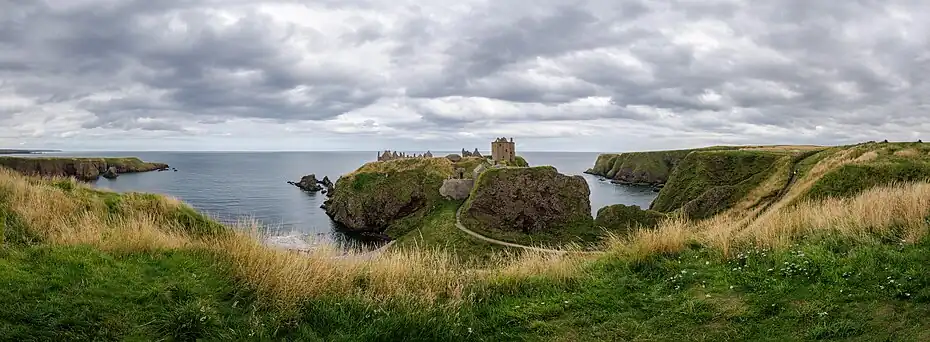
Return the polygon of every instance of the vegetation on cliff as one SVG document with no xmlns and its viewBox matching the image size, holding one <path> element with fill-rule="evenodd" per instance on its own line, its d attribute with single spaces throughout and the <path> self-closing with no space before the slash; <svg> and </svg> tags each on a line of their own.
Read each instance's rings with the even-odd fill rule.
<svg viewBox="0 0 930 342">
<path fill-rule="evenodd" d="M 0 161 L 0 167 L 5 167 L 24 174 L 47 177 L 74 177 L 80 180 L 96 180 L 112 166 L 119 173 L 145 172 L 168 168 L 168 164 L 144 162 L 138 158 L 133 157 L 121 158 L 82 158 L 60 157 L 19 157 L 1 156 Z"/>
<path fill-rule="evenodd" d="M 695 151 L 688 154 L 673 171 L 666 184 L 652 204 L 650 209 L 662 212 L 670 212 L 680 209 L 688 217 L 698 219 L 707 218 L 729 208 L 768 178 L 775 169 L 776 163 L 781 158 L 790 159 L 790 156 L 783 156 L 773 152 L 761 151 L 729 150 L 731 151 Z"/>
<path fill-rule="evenodd" d="M 616 154 L 603 154 L 599 155 L 593 167 L 585 172 L 630 184 L 661 184 L 666 182 L 677 164 L 694 150 L 672 150 L 670 151 L 631 152 Z"/>
<path fill-rule="evenodd" d="M 819 199 L 834 197 L 849 197 L 876 186 L 905 182 L 926 181 L 930 178 L 930 144 L 916 143 L 899 143 L 895 144 L 871 143 L 851 147 L 844 152 L 833 150 L 827 152 L 820 158 L 824 158 L 837 153 L 845 153 L 853 162 L 844 164 L 825 174 L 814 184 L 804 198 Z"/>
<path fill-rule="evenodd" d="M 4 240 L 0 255 L 0 336 L 14 340 L 44 339 L 87 340 L 297 340 L 374 341 L 407 340 L 486 341 L 553 340 L 560 341 L 649 340 L 715 341 L 724 340 L 880 340 L 925 341 L 930 339 L 930 185 L 924 181 L 894 183 L 901 178 L 885 177 L 854 192 L 815 191 L 822 180 L 847 175 L 844 165 L 873 166 L 918 163 L 928 156 L 922 144 L 868 144 L 829 149 L 804 156 L 790 150 L 787 164 L 778 156 L 775 171 L 727 210 L 704 220 L 668 219 L 653 227 L 611 237 L 602 255 L 516 253 L 493 264 L 465 265 L 443 250 L 402 248 L 375 255 L 347 255 L 323 248 L 300 254 L 266 247 L 250 235 L 223 228 L 176 201 L 159 196 L 97 192 L 71 180 L 39 180 L 0 170 L 0 226 Z M 457 202 L 439 202 L 426 216 L 431 226 L 442 226 Z M 447 238 L 449 225 L 431 232 L 421 225 L 424 240 L 460 243 Z M 765 199 L 752 207 L 750 198 Z"/>
<path fill-rule="evenodd" d="M 452 177 L 457 169 L 464 169 L 464 177 L 471 177 L 473 168 L 486 163 L 483 158 L 469 157 L 454 163 L 446 158 L 409 158 L 367 163 L 355 171 L 339 178 L 336 182 L 332 197 L 326 202 L 326 213 L 349 230 L 358 231 L 385 233 L 394 238 L 400 237 L 414 227 L 424 215 L 442 202 L 439 190 L 444 180 Z"/>
<path fill-rule="evenodd" d="M 481 174 L 462 210 L 462 222 L 471 229 L 491 237 L 505 241 L 534 245 L 543 244 L 562 244 L 595 240 L 600 232 L 594 228 L 589 199 L 590 191 L 584 179 L 579 176 L 569 176 L 561 174 L 553 167 L 548 166 L 523 168 L 493 168 Z"/>
<path fill-rule="evenodd" d="M 598 210 L 595 221 L 595 226 L 599 228 L 603 229 L 612 234 L 627 235 L 632 231 L 643 229 L 652 229 L 662 221 L 668 218 L 667 214 L 652 210 L 643 210 L 639 206 L 618 204 L 603 207 Z"/>
</svg>

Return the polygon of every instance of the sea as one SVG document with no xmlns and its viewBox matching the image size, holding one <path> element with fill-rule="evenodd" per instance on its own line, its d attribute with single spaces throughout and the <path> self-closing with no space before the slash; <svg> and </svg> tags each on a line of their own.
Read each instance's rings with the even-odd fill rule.
<svg viewBox="0 0 930 342">
<path fill-rule="evenodd" d="M 303 176 L 314 173 L 319 180 L 326 176 L 335 181 L 342 175 L 350 172 L 367 162 L 376 160 L 378 152 L 143 152 L 121 151 L 117 152 L 68 152 L 46 153 L 41 156 L 104 157 L 138 157 L 145 161 L 166 163 L 178 171 L 151 172 L 121 175 L 113 180 L 102 178 L 90 184 L 95 187 L 121 192 L 145 192 L 163 194 L 177 198 L 220 221 L 228 223 L 256 222 L 268 243 L 288 248 L 305 249 L 321 243 L 364 249 L 375 247 L 381 242 L 345 233 L 325 213 L 320 207 L 326 199 L 325 194 L 305 192 L 286 182 L 299 180 Z M 588 184 L 593 215 L 601 207 L 614 204 L 637 205 L 646 209 L 657 195 L 651 188 L 613 184 L 599 177 L 582 173 L 594 164 L 599 153 L 559 152 L 520 152 L 531 165 L 552 165 L 562 173 L 583 176 Z M 433 153 L 438 157 L 454 151 Z"/>
</svg>

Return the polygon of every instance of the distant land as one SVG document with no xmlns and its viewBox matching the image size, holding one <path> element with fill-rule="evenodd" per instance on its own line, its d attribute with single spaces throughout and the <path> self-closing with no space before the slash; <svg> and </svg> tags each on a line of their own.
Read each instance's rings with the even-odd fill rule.
<svg viewBox="0 0 930 342">
<path fill-rule="evenodd" d="M 55 152 L 62 152 L 59 150 L 34 150 L 14 149 L 0 149 L 0 154 L 34 154 L 38 153 Z"/>
</svg>

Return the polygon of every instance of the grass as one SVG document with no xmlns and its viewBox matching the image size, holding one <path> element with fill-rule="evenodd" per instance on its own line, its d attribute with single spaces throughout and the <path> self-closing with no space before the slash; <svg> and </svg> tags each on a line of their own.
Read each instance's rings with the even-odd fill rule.
<svg viewBox="0 0 930 342">
<path fill-rule="evenodd" d="M 0 288 L 0 335 L 9 340 L 95 340 L 167 338 L 176 340 L 209 339 L 245 339 L 258 330 L 264 330 L 260 315 L 251 304 L 255 302 L 248 293 L 240 293 L 239 288 L 208 254 L 195 251 L 172 251 L 115 255 L 88 246 L 36 246 L 16 250 L 0 249 L 0 278 L 4 284 Z"/>
<path fill-rule="evenodd" d="M 691 153 L 680 162 L 671 175 L 666 186 L 662 189 L 650 208 L 662 212 L 670 212 L 681 209 L 690 217 L 697 219 L 708 218 L 729 208 L 765 181 L 777 167 L 775 167 L 780 158 L 788 158 L 768 151 L 699 151 Z"/>
<path fill-rule="evenodd" d="M 611 236 L 608 253 L 598 256 L 514 253 L 485 264 L 465 263 L 446 248 L 410 248 L 425 243 L 456 247 L 458 253 L 481 253 L 484 247 L 468 247 L 449 223 L 458 202 L 439 202 L 422 216 L 420 227 L 396 243 L 401 247 L 382 254 L 347 254 L 326 247 L 299 254 L 262 245 L 246 225 L 238 232 L 216 224 L 177 201 L 162 196 L 100 192 L 68 179 L 35 179 L 0 170 L 0 284 L 0 337 L 13 340 L 172 340 L 447 341 L 774 340 L 927 341 L 930 337 L 930 220 L 930 182 L 882 183 L 855 193 L 805 199 L 817 182 L 846 165 L 897 163 L 924 151 L 918 146 L 873 145 L 822 151 L 795 164 L 805 173 L 763 213 L 748 220 L 734 209 L 697 222 L 676 218 L 660 222 L 653 230 L 635 230 L 628 236 Z"/>
<path fill-rule="evenodd" d="M 443 201 L 427 215 L 426 220 L 418 220 L 416 226 L 411 228 L 409 233 L 396 240 L 392 248 L 399 250 L 414 251 L 436 249 L 455 256 L 463 263 L 485 265 L 500 261 L 504 252 L 513 252 L 512 248 L 491 244 L 474 238 L 459 230 L 455 225 L 455 219 L 456 211 L 462 203 L 461 201 Z"/>
</svg>

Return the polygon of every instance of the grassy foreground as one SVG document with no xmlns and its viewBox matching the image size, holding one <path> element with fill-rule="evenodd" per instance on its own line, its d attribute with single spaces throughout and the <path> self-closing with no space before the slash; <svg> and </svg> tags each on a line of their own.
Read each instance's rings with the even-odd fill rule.
<svg viewBox="0 0 930 342">
<path fill-rule="evenodd" d="M 68 179 L 39 180 L 0 170 L 0 285 L 0 338 L 12 340 L 162 340 L 479 341 L 538 340 L 549 341 L 657 341 L 785 340 L 930 341 L 930 182 L 877 183 L 855 192 L 810 197 L 819 184 L 833 184 L 830 177 L 849 178 L 857 173 L 834 174 L 845 165 L 884 165 L 895 182 L 902 149 L 925 152 L 914 146 L 893 151 L 873 146 L 858 152 L 831 151 L 799 165 L 802 176 L 761 212 L 739 206 L 703 221 L 665 220 L 653 228 L 607 239 L 604 255 L 551 255 L 513 252 L 485 264 L 464 263 L 447 249 L 398 248 L 379 255 L 342 256 L 338 251 L 322 249 L 300 254 L 269 248 L 246 232 L 255 228 L 245 224 L 238 231 L 219 225 L 174 199 L 144 194 L 117 194 L 93 190 Z M 420 226 L 397 244 L 408 247 L 438 241 L 471 253 L 493 249 L 456 233 L 446 220 L 459 203 L 443 201 L 424 215 Z"/>
</svg>

